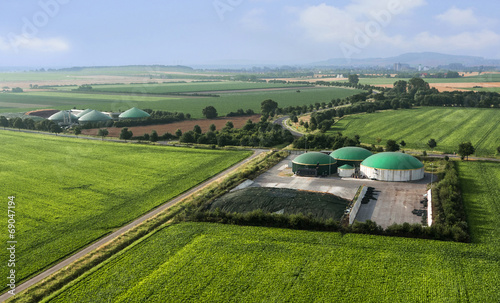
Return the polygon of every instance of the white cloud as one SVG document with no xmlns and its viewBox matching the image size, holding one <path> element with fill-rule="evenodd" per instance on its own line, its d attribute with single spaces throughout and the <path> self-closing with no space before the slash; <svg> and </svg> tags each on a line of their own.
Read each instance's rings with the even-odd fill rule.
<svg viewBox="0 0 500 303">
<path fill-rule="evenodd" d="M 69 45 L 64 39 L 58 38 L 49 38 L 45 39 L 37 38 L 28 38 L 21 36 L 9 36 L 8 38 L 4 38 L 0 37 L 0 51 L 9 52 L 27 51 L 38 52 L 63 52 L 69 50 Z"/>
<path fill-rule="evenodd" d="M 370 15 L 373 13 L 378 13 L 381 11 L 388 11 L 394 14 L 405 14 L 411 12 L 412 9 L 422 6 L 426 4 L 426 0 L 379 0 L 375 1 L 371 0 L 352 0 L 352 3 L 346 7 L 346 11 L 353 15 L 361 14 Z"/>
<path fill-rule="evenodd" d="M 299 26 L 303 28 L 306 32 L 307 36 L 318 42 L 341 42 L 351 43 L 360 32 L 376 32 L 369 37 L 379 40 L 388 40 L 384 33 L 384 28 L 388 26 L 397 15 L 409 13 L 413 9 L 427 3 L 423 0 L 352 0 L 351 4 L 343 8 L 328 5 L 324 3 L 316 6 L 310 6 L 299 12 Z M 290 8 L 289 12 L 294 12 Z"/>
<path fill-rule="evenodd" d="M 454 6 L 442 14 L 436 16 L 436 19 L 449 24 L 453 26 L 473 26 L 479 24 L 479 19 L 471 8 L 467 9 L 460 9 Z"/>
<path fill-rule="evenodd" d="M 330 42 L 349 38 L 353 36 L 355 27 L 359 27 L 361 23 L 357 21 L 354 17 L 348 14 L 344 11 L 335 7 L 324 4 L 321 4 L 317 6 L 311 6 L 300 13 L 299 20 L 299 25 L 305 29 L 308 36 L 319 42 Z"/>
<path fill-rule="evenodd" d="M 262 9 L 253 9 L 243 16 L 240 22 L 246 29 L 253 31 L 262 31 L 267 29 L 268 28 L 265 21 L 264 17 L 265 11 Z"/>
<path fill-rule="evenodd" d="M 428 50 L 443 51 L 449 50 L 474 51 L 484 50 L 485 48 L 500 47 L 500 35 L 490 30 L 483 30 L 476 32 L 469 32 L 469 31 L 450 36 L 440 36 L 431 34 L 428 32 L 423 32 L 417 35 L 413 40 L 413 45 L 415 48 Z"/>
</svg>

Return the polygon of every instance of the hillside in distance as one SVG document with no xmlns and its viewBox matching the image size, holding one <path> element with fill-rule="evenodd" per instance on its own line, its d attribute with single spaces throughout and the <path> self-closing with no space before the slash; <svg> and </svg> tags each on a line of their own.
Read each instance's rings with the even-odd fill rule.
<svg viewBox="0 0 500 303">
<path fill-rule="evenodd" d="M 442 65 L 457 64 L 461 64 L 468 67 L 477 66 L 500 66 L 500 60 L 492 59 L 487 59 L 482 57 L 470 56 L 451 55 L 431 52 L 415 52 L 413 53 L 406 53 L 395 57 L 379 58 L 351 59 L 349 60 L 345 58 L 338 58 L 330 59 L 325 61 L 312 63 L 311 65 L 316 66 L 379 66 L 383 67 L 392 65 L 395 63 L 408 64 L 415 67 L 420 65 L 424 66 L 435 67 Z"/>
</svg>

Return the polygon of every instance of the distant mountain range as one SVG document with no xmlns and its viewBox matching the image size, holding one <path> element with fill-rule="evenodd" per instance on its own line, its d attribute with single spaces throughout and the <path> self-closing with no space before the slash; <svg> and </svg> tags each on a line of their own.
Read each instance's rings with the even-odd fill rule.
<svg viewBox="0 0 500 303">
<path fill-rule="evenodd" d="M 376 66 L 385 67 L 394 65 L 395 63 L 408 64 L 413 67 L 418 67 L 419 65 L 432 67 L 443 66 L 453 64 L 461 64 L 467 67 L 482 66 L 500 66 L 500 60 L 490 59 L 486 59 L 482 57 L 468 56 L 451 55 L 429 52 L 423 52 L 419 53 L 408 53 L 393 57 L 383 58 L 350 59 L 342 58 L 330 59 L 325 61 L 312 63 L 311 66 L 331 66 L 346 67 L 350 66 L 355 67 L 360 67 L 364 66 L 368 67 L 372 67 Z"/>
</svg>

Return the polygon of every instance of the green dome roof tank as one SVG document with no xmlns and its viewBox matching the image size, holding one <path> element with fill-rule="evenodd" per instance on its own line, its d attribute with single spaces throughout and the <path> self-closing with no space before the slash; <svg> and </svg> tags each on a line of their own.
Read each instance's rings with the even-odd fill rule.
<svg viewBox="0 0 500 303">
<path fill-rule="evenodd" d="M 151 115 L 146 112 L 135 107 L 132 108 L 126 111 L 119 115 L 119 118 L 122 119 L 138 119 L 150 117 L 150 116 Z"/>
<path fill-rule="evenodd" d="M 339 149 L 338 149 L 331 153 L 330 156 L 338 160 L 357 161 L 362 161 L 369 157 L 373 155 L 369 150 L 359 147 L 344 147 Z"/>
<path fill-rule="evenodd" d="M 319 165 L 330 165 L 336 163 L 336 160 L 331 157 L 330 156 L 323 153 L 317 152 L 310 152 L 301 155 L 295 158 L 292 162 L 296 164 L 303 165 L 317 165 L 319 162 Z"/>
<path fill-rule="evenodd" d="M 105 121 L 112 120 L 112 118 L 105 114 L 101 112 L 94 110 L 90 112 L 81 117 L 80 117 L 79 121 L 82 122 L 101 122 Z"/>
<path fill-rule="evenodd" d="M 77 117 L 69 112 L 70 111 L 61 111 L 59 112 L 54 114 L 48 118 L 48 120 L 56 122 L 73 122 L 78 120 L 78 117 Z"/>
<path fill-rule="evenodd" d="M 416 158 L 410 155 L 404 153 L 390 152 L 384 152 L 382 153 L 376 154 L 368 158 L 361 163 L 362 166 L 379 169 L 390 170 L 413 170 L 420 169 L 424 167 L 423 163 Z"/>
</svg>

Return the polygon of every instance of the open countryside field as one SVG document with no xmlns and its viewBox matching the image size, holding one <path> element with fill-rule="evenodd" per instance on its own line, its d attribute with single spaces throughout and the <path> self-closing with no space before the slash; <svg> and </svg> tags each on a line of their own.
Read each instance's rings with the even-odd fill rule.
<svg viewBox="0 0 500 303">
<path fill-rule="evenodd" d="M 485 74 L 467 77 L 451 78 L 422 78 L 427 82 L 431 84 L 450 83 L 477 83 L 500 82 L 500 74 L 487 73 Z M 360 78 L 360 84 L 381 85 L 391 85 L 395 82 L 400 80 L 409 81 L 411 78 L 396 78 L 392 77 L 390 78 L 380 77 L 375 78 Z"/>
<path fill-rule="evenodd" d="M 103 84 L 124 83 L 146 83 L 150 81 L 166 81 L 171 78 L 174 82 L 184 80 L 188 81 L 197 79 L 200 80 L 223 76 L 229 74 L 221 72 L 214 73 L 195 70 L 187 67 L 179 66 L 121 66 L 117 67 L 94 67 L 76 68 L 71 70 L 38 72 L 33 71 L 17 72 L 0 72 L 0 87 L 20 87 L 27 90 L 30 84 L 42 86 L 62 85 Z"/>
<path fill-rule="evenodd" d="M 87 302 L 102 301 L 125 302 L 206 302 L 223 301 L 369 302 L 498 302 L 500 298 L 500 212 L 498 208 L 500 192 L 500 163 L 460 162 L 459 167 L 473 240 L 472 244 L 362 235 L 297 231 L 255 227 L 245 227 L 203 223 L 182 223 L 161 229 L 80 278 L 48 301 L 53 302 Z"/>
<path fill-rule="evenodd" d="M 267 99 L 272 99 L 278 103 L 280 107 L 304 105 L 331 101 L 338 98 L 342 99 L 360 92 L 360 90 L 337 88 L 318 87 L 316 88 L 301 88 L 298 94 L 296 89 L 269 91 L 258 90 L 254 91 L 219 93 L 220 97 L 199 97 L 140 95 L 114 94 L 93 94 L 60 92 L 60 95 L 56 92 L 30 92 L 15 94 L 0 94 L 0 113 L 25 112 L 38 109 L 49 108 L 62 110 L 75 108 L 80 109 L 90 108 L 102 111 L 124 111 L 133 107 L 174 112 L 190 113 L 193 118 L 203 118 L 202 109 L 208 106 L 215 106 L 220 116 L 242 109 L 251 109 L 258 113 L 260 110 L 261 102 Z"/>
<path fill-rule="evenodd" d="M 16 196 L 16 236 L 21 244 L 16 252 L 17 261 L 16 278 L 21 281 L 123 225 L 158 206 L 249 156 L 252 152 L 219 151 L 121 144 L 0 131 L 0 178 L 2 185 L 0 192 L 1 197 Z M 7 265 L 7 254 L 1 254 L 0 261 Z M 7 233 L 0 236 L 2 242 L 7 242 Z M 8 267 L 3 266 L 2 275 L 7 274 Z"/>
<path fill-rule="evenodd" d="M 386 111 L 367 114 L 358 114 L 345 117 L 336 123 L 332 128 L 331 133 L 339 131 L 348 136 L 360 135 L 362 143 L 371 144 L 377 144 L 377 138 L 383 139 L 380 144 L 384 144 L 388 140 L 405 141 L 407 145 L 404 149 L 431 150 L 426 144 L 432 137 L 438 142 L 435 150 L 452 153 L 458 151 L 458 145 L 463 142 L 470 141 L 476 149 L 477 156 L 493 155 L 500 144 L 500 109 L 450 108 L 425 107 L 406 110 Z"/>
<path fill-rule="evenodd" d="M 254 89 L 290 88 L 288 87 L 306 87 L 306 85 L 297 85 L 266 83 L 243 82 L 227 81 L 222 82 L 203 82 L 181 83 L 155 84 L 127 85 L 113 85 L 97 86 L 92 90 L 103 92 L 125 93 L 132 94 L 158 94 L 181 93 L 208 92 L 213 91 L 251 90 Z"/>
</svg>

